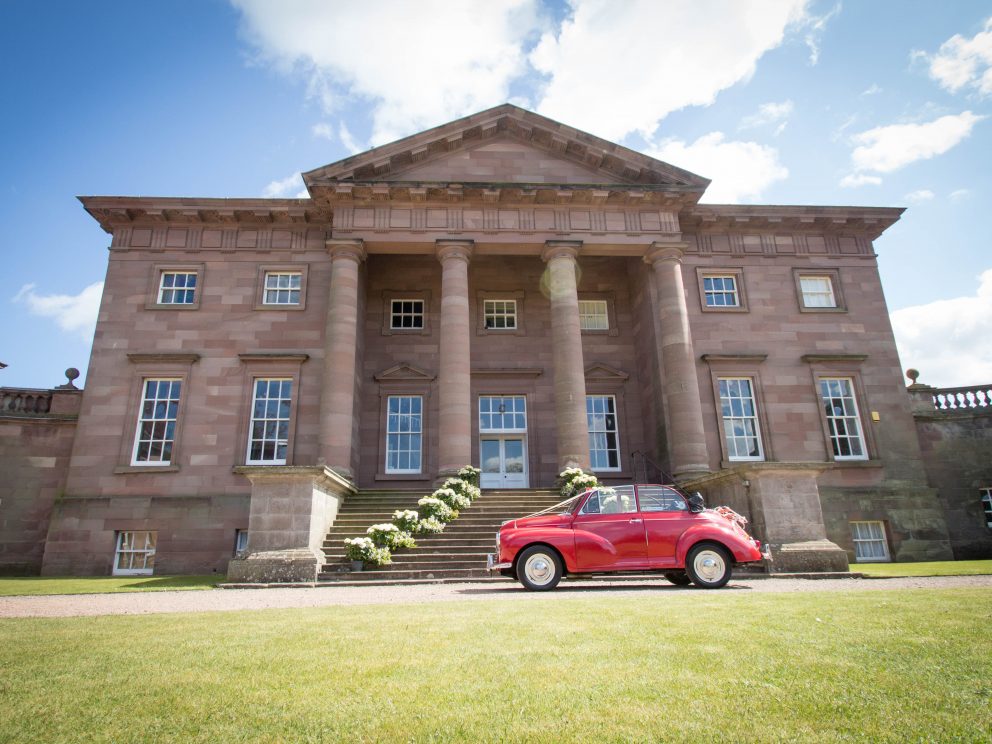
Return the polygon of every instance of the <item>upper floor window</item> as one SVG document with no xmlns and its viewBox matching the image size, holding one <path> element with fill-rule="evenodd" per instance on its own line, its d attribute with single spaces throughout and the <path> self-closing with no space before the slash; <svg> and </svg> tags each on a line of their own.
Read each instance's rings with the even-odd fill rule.
<svg viewBox="0 0 992 744">
<path fill-rule="evenodd" d="M 286 463 L 288 446 L 292 393 L 292 379 L 259 378 L 254 380 L 250 427 L 248 441 L 247 464 L 281 465 Z"/>
<path fill-rule="evenodd" d="M 423 300 L 417 299 L 393 299 L 391 303 L 391 311 L 390 328 L 394 330 L 414 329 L 418 330 L 423 329 L 424 325 L 425 304 Z"/>
<path fill-rule="evenodd" d="M 264 276 L 263 299 L 263 305 L 299 305 L 301 300 L 302 272 L 267 271 Z"/>
<path fill-rule="evenodd" d="M 800 275 L 799 280 L 803 306 L 807 308 L 834 308 L 838 307 L 833 285 L 833 278 L 829 275 Z"/>
<path fill-rule="evenodd" d="M 586 399 L 588 438 L 591 469 L 595 471 L 609 471 L 621 469 L 615 397 L 610 395 L 590 395 Z"/>
<path fill-rule="evenodd" d="M 741 303 L 738 291 L 736 276 L 730 275 L 703 276 L 703 284 L 705 303 L 706 307 L 740 307 Z"/>
<path fill-rule="evenodd" d="M 992 487 L 980 489 L 981 494 L 981 498 L 986 524 L 989 529 L 992 529 Z"/>
<path fill-rule="evenodd" d="M 834 459 L 839 460 L 861 460 L 868 459 L 852 380 L 848 378 L 821 378 L 819 382 L 821 398 L 826 418 Z"/>
<path fill-rule="evenodd" d="M 749 378 L 718 378 L 721 412 L 728 460 L 764 460 L 753 386 L 753 381 Z"/>
<path fill-rule="evenodd" d="M 580 330 L 609 330 L 608 305 L 607 301 L 603 300 L 582 300 L 578 301 L 579 309 Z"/>
<path fill-rule="evenodd" d="M 179 404 L 182 382 L 177 379 L 146 379 L 143 384 L 141 405 L 138 416 L 132 465 L 144 465 L 158 466 L 171 464 L 175 438 Z"/>
<path fill-rule="evenodd" d="M 484 320 L 486 329 L 495 330 L 505 329 L 509 330 L 517 328 L 517 304 L 515 300 L 502 300 L 496 299 L 492 300 L 486 299 L 484 303 Z"/>
<path fill-rule="evenodd" d="M 181 271 L 162 271 L 160 277 L 160 282 L 157 300 L 158 304 L 173 305 L 194 305 L 197 283 L 197 273 Z"/>
</svg>

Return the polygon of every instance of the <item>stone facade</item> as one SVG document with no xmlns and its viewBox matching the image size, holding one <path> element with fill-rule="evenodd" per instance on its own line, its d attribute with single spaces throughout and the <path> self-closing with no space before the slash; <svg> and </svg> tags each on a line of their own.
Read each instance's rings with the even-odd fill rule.
<svg viewBox="0 0 992 744">
<path fill-rule="evenodd" d="M 321 558 L 315 536 L 327 531 L 339 503 L 356 488 L 427 490 L 442 475 L 465 463 L 496 462 L 492 486 L 551 487 L 563 465 L 591 466 L 606 483 L 634 480 L 637 462 L 650 463 L 752 517 L 758 536 L 773 546 L 777 569 L 841 569 L 854 558 L 849 514 L 886 522 L 888 549 L 896 559 L 951 555 L 935 492 L 928 487 L 871 242 L 900 217 L 900 209 L 698 205 L 707 179 L 506 104 L 304 174 L 309 199 L 209 199 L 85 197 L 82 204 L 112 237 L 106 283 L 64 496 L 52 523 L 44 572 L 107 573 L 116 534 L 133 529 L 158 531 L 157 570 L 222 571 L 232 557 L 236 531 L 249 529 L 251 549 L 229 567 L 237 578 L 310 578 Z M 169 380 L 179 392 L 169 456 L 142 461 L 139 420 L 148 380 Z M 820 393 L 821 380 L 841 380 L 856 414 L 857 457 L 838 456 Z M 746 380 L 758 435 L 750 452 L 732 451 L 720 393 L 726 380 Z M 286 382 L 270 431 L 279 447 L 263 449 L 265 404 L 252 406 L 260 379 Z M 164 293 L 165 275 L 196 275 L 196 289 L 180 303 Z M 831 295 L 823 303 L 808 299 L 810 277 Z M 592 456 L 589 420 L 599 441 L 612 443 Z M 613 406 L 611 412 L 587 418 L 587 405 Z M 506 406 L 526 415 L 502 419 Z"/>
</svg>

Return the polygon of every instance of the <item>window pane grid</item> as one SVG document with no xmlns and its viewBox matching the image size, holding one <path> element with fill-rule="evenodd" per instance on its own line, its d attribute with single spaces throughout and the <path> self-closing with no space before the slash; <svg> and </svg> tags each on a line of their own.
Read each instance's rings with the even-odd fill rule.
<svg viewBox="0 0 992 744">
<path fill-rule="evenodd" d="M 979 489 L 983 495 L 981 499 L 985 517 L 987 527 L 992 529 L 992 487 Z"/>
<path fill-rule="evenodd" d="M 386 473 L 420 473 L 422 457 L 422 396 L 389 396 L 387 400 L 386 455 Z"/>
<path fill-rule="evenodd" d="M 852 381 L 846 378 L 820 379 L 820 391 L 828 426 L 828 430 L 835 459 L 868 459 L 864 446 L 857 406 L 854 398 Z"/>
<path fill-rule="evenodd" d="M 526 417 L 526 398 L 522 396 L 479 396 L 480 432 L 525 432 L 527 428 Z"/>
<path fill-rule="evenodd" d="M 250 427 L 247 460 L 248 464 L 285 464 L 287 456 L 292 388 L 292 379 L 270 379 L 266 378 L 254 380 L 251 423 Z"/>
<path fill-rule="evenodd" d="M 740 305 L 735 276 L 729 275 L 725 276 L 707 276 L 703 278 L 705 302 L 707 307 L 739 307 Z"/>
<path fill-rule="evenodd" d="M 140 532 L 119 532 L 116 547 L 113 573 L 118 575 L 123 574 L 152 574 L 154 568 L 157 533 L 142 531 Z"/>
<path fill-rule="evenodd" d="M 422 329 L 424 326 L 424 300 L 391 300 L 391 329 Z"/>
<path fill-rule="evenodd" d="M 162 272 L 158 300 L 159 304 L 193 304 L 195 300 L 195 290 L 197 283 L 197 274 L 193 272 Z"/>
<path fill-rule="evenodd" d="M 721 408 L 727 452 L 729 460 L 763 460 L 763 453 L 751 378 L 719 378 L 718 383 L 719 387 Z"/>
<path fill-rule="evenodd" d="M 587 414 L 587 422 L 591 468 L 595 471 L 612 470 L 620 470 L 620 458 L 615 400 L 614 396 L 587 396 L 586 402 Z"/>
<path fill-rule="evenodd" d="M 827 276 L 802 276 L 800 282 L 804 307 L 815 308 L 819 307 L 828 308 L 836 307 L 836 302 L 833 291 L 831 278 Z"/>
<path fill-rule="evenodd" d="M 517 319 L 516 300 L 484 300 L 484 320 L 486 329 L 517 329 L 516 317 Z"/>
<path fill-rule="evenodd" d="M 579 308 L 580 330 L 609 330 L 607 302 L 600 300 L 578 301 Z"/>
<path fill-rule="evenodd" d="M 143 386 L 141 407 L 139 411 L 134 453 L 132 463 L 138 465 L 167 465 L 171 463 L 175 439 L 175 434 L 181 388 L 181 381 L 174 379 L 145 379 Z"/>
<path fill-rule="evenodd" d="M 883 524 L 878 521 L 859 521 L 850 523 L 853 541 L 855 548 L 856 560 L 865 562 L 874 561 L 888 561 L 889 557 Z"/>
<path fill-rule="evenodd" d="M 266 272 L 265 277 L 263 304 L 278 305 L 299 305 L 302 276 L 302 272 Z"/>
</svg>

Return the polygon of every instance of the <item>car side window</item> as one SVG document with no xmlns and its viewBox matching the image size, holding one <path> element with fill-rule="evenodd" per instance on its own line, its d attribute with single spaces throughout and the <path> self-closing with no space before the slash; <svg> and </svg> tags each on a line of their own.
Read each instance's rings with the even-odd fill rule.
<svg viewBox="0 0 992 744">
<path fill-rule="evenodd" d="M 643 486 L 638 489 L 641 511 L 646 512 L 687 512 L 688 508 L 685 499 L 674 489 L 662 486 Z"/>
<path fill-rule="evenodd" d="M 591 494 L 582 509 L 581 514 L 615 514 L 636 512 L 636 504 L 633 486 L 620 486 L 612 488 L 601 488 Z"/>
</svg>

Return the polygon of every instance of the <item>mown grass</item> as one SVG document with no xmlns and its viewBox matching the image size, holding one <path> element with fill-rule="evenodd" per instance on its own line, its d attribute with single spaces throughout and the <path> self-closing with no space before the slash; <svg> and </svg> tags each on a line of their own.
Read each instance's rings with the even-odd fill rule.
<svg viewBox="0 0 992 744">
<path fill-rule="evenodd" d="M 888 563 L 851 564 L 851 570 L 872 577 L 913 577 L 971 575 L 992 574 L 992 560 L 966 560 L 959 561 Z"/>
<path fill-rule="evenodd" d="M 111 593 L 141 591 L 181 590 L 199 590 L 212 588 L 225 578 L 221 575 L 196 575 L 190 576 L 105 577 L 0 577 L 0 596 Z"/>
<path fill-rule="evenodd" d="M 755 595 L 743 589 L 715 592 L 633 589 L 621 598 L 589 589 L 579 597 L 563 595 L 537 599 L 173 615 L 0 620 L 0 741 L 228 742 L 449 741 L 873 741 L 942 740 L 989 741 L 992 735 L 992 594 L 986 590 L 907 590 Z"/>
</svg>

